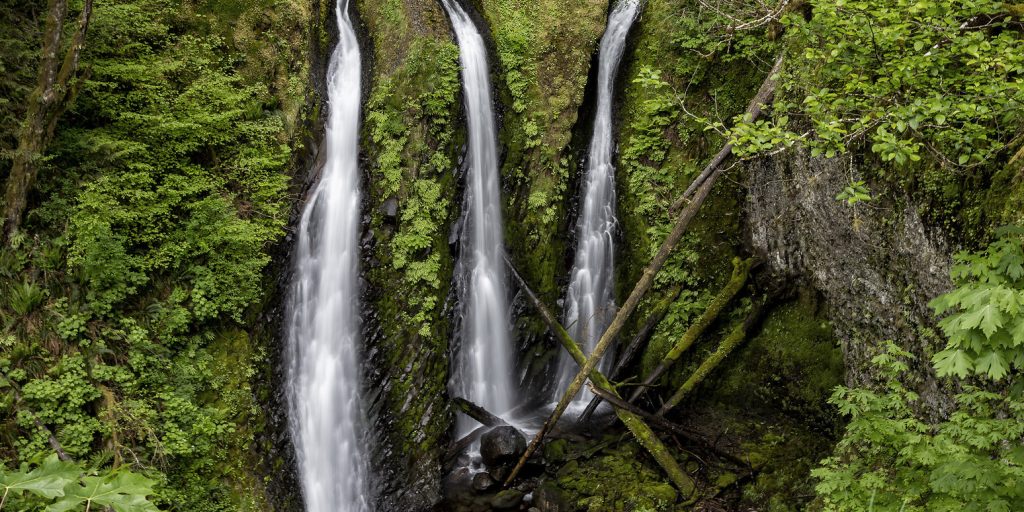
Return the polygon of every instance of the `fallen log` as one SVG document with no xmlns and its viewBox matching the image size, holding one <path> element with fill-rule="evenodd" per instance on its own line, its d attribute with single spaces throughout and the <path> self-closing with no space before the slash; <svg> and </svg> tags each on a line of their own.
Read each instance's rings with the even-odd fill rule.
<svg viewBox="0 0 1024 512">
<path fill-rule="evenodd" d="M 504 426 L 509 425 L 506 421 L 496 415 L 491 413 L 482 407 L 460 397 L 456 397 L 451 400 L 459 411 L 487 427 Z"/>
<path fill-rule="evenodd" d="M 749 334 L 760 321 L 767 310 L 767 306 L 771 298 L 766 297 L 756 303 L 743 321 L 737 324 L 719 346 L 717 350 L 706 359 L 662 406 L 656 414 L 659 416 L 663 416 L 676 406 L 712 372 L 729 355 L 747 339 Z"/>
<path fill-rule="evenodd" d="M 733 272 L 729 282 L 716 296 L 700 316 L 686 331 L 683 335 L 664 357 L 657 367 L 646 377 L 629 398 L 630 404 L 636 400 L 682 356 L 703 334 L 710 327 L 725 308 L 739 292 L 747 281 L 754 262 L 753 259 L 742 260 L 737 258 L 733 260 Z"/>
<path fill-rule="evenodd" d="M 617 380 L 621 378 L 621 374 L 632 361 L 640 348 L 650 337 L 657 326 L 664 318 L 670 306 L 679 296 L 681 292 L 681 287 L 677 286 L 656 306 L 654 311 L 621 354 L 609 376 L 610 380 Z M 577 420 L 578 423 L 586 423 L 603 400 L 601 396 L 597 395 L 590 402 L 587 407 Z"/>
<path fill-rule="evenodd" d="M 654 432 L 639 416 L 626 410 L 616 408 L 616 414 L 634 436 L 642 447 L 646 449 L 662 468 L 676 487 L 687 497 L 693 496 L 696 488 L 694 482 L 683 470 Z M 576 362 L 582 366 L 586 359 L 581 349 L 551 312 L 532 291 L 510 261 L 506 257 L 506 262 L 512 274 L 551 331 Z M 593 369 L 590 376 L 593 383 L 611 396 L 618 396 L 612 385 L 599 370 Z M 516 466 L 505 481 L 505 485 L 509 486 L 528 459 L 524 457 L 519 460 Z M 555 425 L 546 423 L 543 429 L 550 431 Z"/>
</svg>

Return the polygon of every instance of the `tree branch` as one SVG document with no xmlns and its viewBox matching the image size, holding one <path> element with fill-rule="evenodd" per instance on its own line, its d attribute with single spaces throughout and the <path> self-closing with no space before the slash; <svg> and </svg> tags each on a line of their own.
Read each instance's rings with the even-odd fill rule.
<svg viewBox="0 0 1024 512">
<path fill-rule="evenodd" d="M 695 485 L 693 481 L 683 470 L 654 432 L 639 416 L 626 410 L 616 408 L 616 414 L 634 436 L 640 445 L 646 449 L 667 474 L 675 486 L 687 497 L 694 495 Z M 551 331 L 576 362 L 582 366 L 586 359 L 581 349 L 550 311 L 533 292 L 506 256 L 506 261 L 513 276 L 520 285 Z M 613 396 L 618 396 L 612 385 L 599 370 L 593 369 L 590 375 L 593 383 Z M 509 486 L 529 458 L 524 456 L 518 462 L 506 480 L 504 485 Z M 556 425 L 550 418 L 542 428 L 548 432 Z"/>
</svg>

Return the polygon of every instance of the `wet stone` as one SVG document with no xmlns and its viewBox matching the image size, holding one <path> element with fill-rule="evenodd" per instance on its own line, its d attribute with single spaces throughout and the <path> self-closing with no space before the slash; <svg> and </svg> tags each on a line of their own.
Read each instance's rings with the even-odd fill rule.
<svg viewBox="0 0 1024 512">
<path fill-rule="evenodd" d="M 500 492 L 491 500 L 491 503 L 494 508 L 502 510 L 514 509 L 519 507 L 523 500 L 524 494 L 523 492 L 513 489 L 508 489 Z"/>
<path fill-rule="evenodd" d="M 472 487 L 477 491 L 485 491 L 494 487 L 496 483 L 489 473 L 485 472 L 474 474 L 472 481 Z"/>
<path fill-rule="evenodd" d="M 526 440 L 524 435 L 512 426 L 497 426 L 482 435 L 480 451 L 483 462 L 489 467 L 497 467 L 515 462 L 526 450 Z"/>
<path fill-rule="evenodd" d="M 393 220 L 397 218 L 398 210 L 398 200 L 394 197 L 390 197 L 381 205 L 380 209 L 382 214 L 390 220 Z"/>
</svg>

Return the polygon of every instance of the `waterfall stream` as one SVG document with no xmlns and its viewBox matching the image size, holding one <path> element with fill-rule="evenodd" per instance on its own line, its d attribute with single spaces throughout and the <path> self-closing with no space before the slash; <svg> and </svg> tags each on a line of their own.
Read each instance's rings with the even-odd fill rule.
<svg viewBox="0 0 1024 512">
<path fill-rule="evenodd" d="M 453 26 L 459 47 L 465 106 L 468 123 L 468 167 L 463 208 L 464 216 L 456 274 L 460 321 L 457 333 L 459 352 L 453 369 L 452 392 L 473 402 L 496 414 L 507 412 L 515 405 L 507 278 L 504 260 L 502 209 L 500 192 L 496 127 L 485 42 L 474 22 L 456 0 L 441 0 Z M 466 435 L 475 424 L 467 418 L 459 418 L 459 432 Z"/>
<path fill-rule="evenodd" d="M 640 9 L 640 0 L 621 0 L 609 16 L 608 23 L 600 45 L 596 112 L 587 161 L 582 204 L 577 226 L 577 248 L 565 305 L 564 325 L 586 354 L 591 352 L 616 312 L 614 293 L 614 234 L 617 221 L 616 214 L 615 170 L 613 166 L 614 144 L 612 109 L 616 74 L 625 49 L 627 35 Z M 559 398 L 577 373 L 579 365 L 563 352 L 559 363 L 555 400 Z M 584 404 L 590 401 L 592 393 L 585 388 L 575 399 L 574 404 Z M 606 372 L 614 354 L 605 354 L 599 369 Z"/>
<path fill-rule="evenodd" d="M 287 344 L 288 396 L 292 439 L 295 447 L 307 512 L 369 512 L 371 505 L 368 477 L 367 423 L 362 399 L 361 352 L 359 308 L 359 240 L 361 200 L 358 161 L 358 139 L 361 91 L 361 61 L 357 39 L 348 12 L 348 0 L 338 0 L 335 8 L 340 36 L 331 56 L 327 74 L 328 115 L 323 150 L 327 153 L 322 174 L 303 211 L 297 235 L 294 279 L 287 305 Z"/>
</svg>

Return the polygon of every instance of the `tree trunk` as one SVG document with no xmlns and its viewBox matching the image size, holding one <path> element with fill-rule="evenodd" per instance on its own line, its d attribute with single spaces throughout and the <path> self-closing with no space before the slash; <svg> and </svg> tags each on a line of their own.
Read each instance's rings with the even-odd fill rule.
<svg viewBox="0 0 1024 512">
<path fill-rule="evenodd" d="M 92 14 L 93 0 L 85 0 L 78 22 L 78 28 L 62 59 L 57 59 L 63 45 L 64 22 L 68 9 L 67 0 L 49 0 L 37 86 L 29 96 L 26 117 L 18 133 L 18 142 L 5 190 L 2 223 L 4 241 L 8 241 L 19 228 L 28 203 L 28 196 L 34 185 L 41 158 L 53 137 L 57 122 L 79 88 L 71 83 L 77 72 L 81 52 L 84 47 L 88 27 Z"/>
</svg>

